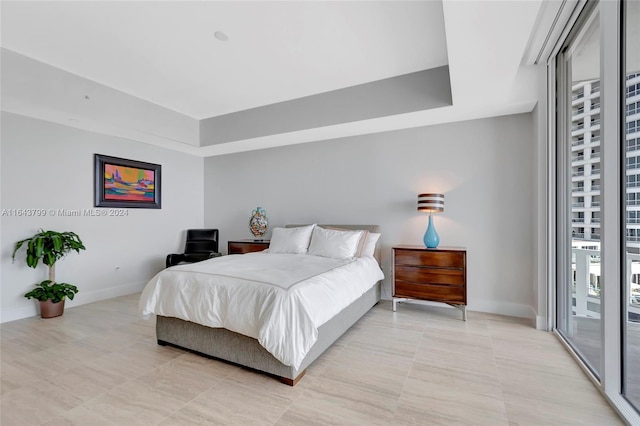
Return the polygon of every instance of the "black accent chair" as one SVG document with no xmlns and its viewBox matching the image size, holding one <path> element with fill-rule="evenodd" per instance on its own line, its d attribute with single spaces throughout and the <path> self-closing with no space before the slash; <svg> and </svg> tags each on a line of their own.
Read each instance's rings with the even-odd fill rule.
<svg viewBox="0 0 640 426">
<path fill-rule="evenodd" d="M 185 252 L 181 254 L 168 254 L 166 260 L 166 266 L 167 268 L 178 264 L 182 262 L 192 263 L 201 261 L 220 256 L 222 255 L 218 251 L 218 239 L 219 233 L 218 229 L 188 229 L 185 246 Z"/>
</svg>

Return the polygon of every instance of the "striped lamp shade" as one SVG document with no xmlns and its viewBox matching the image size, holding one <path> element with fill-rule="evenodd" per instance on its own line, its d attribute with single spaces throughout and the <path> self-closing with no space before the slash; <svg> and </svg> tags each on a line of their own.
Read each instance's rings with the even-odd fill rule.
<svg viewBox="0 0 640 426">
<path fill-rule="evenodd" d="M 426 193 L 424 194 L 418 194 L 418 202 L 417 211 L 423 211 L 432 213 L 435 212 L 444 212 L 444 194 Z"/>
</svg>

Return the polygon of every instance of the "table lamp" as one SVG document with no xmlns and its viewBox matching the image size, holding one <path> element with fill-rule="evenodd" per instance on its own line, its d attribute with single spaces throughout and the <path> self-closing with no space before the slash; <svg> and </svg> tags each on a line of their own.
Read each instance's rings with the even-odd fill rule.
<svg viewBox="0 0 640 426">
<path fill-rule="evenodd" d="M 433 224 L 433 213 L 444 212 L 444 194 L 427 193 L 418 195 L 418 203 L 417 210 L 427 212 L 429 213 L 429 218 L 428 227 L 423 238 L 424 243 L 427 248 L 437 248 L 439 244 L 439 237 Z"/>
</svg>

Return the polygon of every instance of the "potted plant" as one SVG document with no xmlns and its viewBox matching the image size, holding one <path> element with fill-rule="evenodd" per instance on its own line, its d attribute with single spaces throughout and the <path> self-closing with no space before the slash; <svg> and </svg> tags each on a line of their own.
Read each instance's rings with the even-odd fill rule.
<svg viewBox="0 0 640 426">
<path fill-rule="evenodd" d="M 14 262 L 17 251 L 26 243 L 26 262 L 29 267 L 36 268 L 40 260 L 49 267 L 48 279 L 36 284 L 36 288 L 23 295 L 28 299 L 34 298 L 40 301 L 41 318 L 50 318 L 62 315 L 64 308 L 64 302 L 67 297 L 72 300 L 78 291 L 76 286 L 65 283 L 56 283 L 55 278 L 55 263 L 60 259 L 73 250 L 78 252 L 86 249 L 78 235 L 72 232 L 45 231 L 41 229 L 38 233 L 31 237 L 17 242 L 12 255 Z"/>
</svg>

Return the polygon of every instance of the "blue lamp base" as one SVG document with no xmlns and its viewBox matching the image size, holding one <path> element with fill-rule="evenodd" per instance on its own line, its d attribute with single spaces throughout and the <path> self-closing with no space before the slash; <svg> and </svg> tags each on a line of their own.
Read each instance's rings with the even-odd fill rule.
<svg viewBox="0 0 640 426">
<path fill-rule="evenodd" d="M 428 227 L 424 235 L 423 239 L 424 243 L 427 248 L 437 248 L 439 244 L 439 237 L 437 233 L 433 224 L 433 219 L 430 213 L 429 218 Z"/>
</svg>

